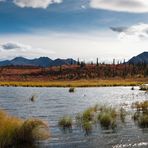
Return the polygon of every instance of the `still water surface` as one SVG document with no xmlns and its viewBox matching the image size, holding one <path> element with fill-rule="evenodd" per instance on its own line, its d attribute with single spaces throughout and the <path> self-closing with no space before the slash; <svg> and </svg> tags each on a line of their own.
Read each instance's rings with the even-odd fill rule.
<svg viewBox="0 0 148 148">
<path fill-rule="evenodd" d="M 111 105 L 117 107 L 123 105 L 129 112 L 130 110 L 131 103 L 137 101 L 148 100 L 148 94 L 143 91 L 139 91 L 138 86 L 135 90 L 131 90 L 131 87 L 110 87 L 88 88 L 77 88 L 75 93 L 69 93 L 67 88 L 34 88 L 12 87 L 0 87 L 0 108 L 6 109 L 10 114 L 23 118 L 27 118 L 32 117 L 39 118 L 48 121 L 50 126 L 50 130 L 52 134 L 52 138 L 44 143 L 38 147 L 44 148 L 48 147 L 55 148 L 84 148 L 112 148 L 133 147 L 148 148 L 148 129 L 141 129 L 136 126 L 129 116 L 128 116 L 124 125 L 123 125 L 115 132 L 96 130 L 89 136 L 85 136 L 83 132 L 77 128 L 73 126 L 73 132 L 65 134 L 58 128 L 58 121 L 60 117 L 66 115 L 70 115 L 73 117 L 78 113 L 91 106 L 97 104 L 104 104 Z M 28 99 L 33 95 L 35 95 L 36 101 L 32 102 Z"/>
</svg>

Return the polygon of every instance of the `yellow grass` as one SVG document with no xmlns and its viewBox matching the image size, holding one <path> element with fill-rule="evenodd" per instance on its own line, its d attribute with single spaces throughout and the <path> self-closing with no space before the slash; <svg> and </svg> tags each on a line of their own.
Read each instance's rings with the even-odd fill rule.
<svg viewBox="0 0 148 148">
<path fill-rule="evenodd" d="M 37 119 L 33 119 L 23 120 L 19 118 L 8 115 L 5 111 L 1 110 L 0 111 L 0 148 L 11 147 L 13 147 L 17 145 L 32 144 L 37 140 L 45 140 L 49 138 L 48 126 L 42 121 Z"/>
<path fill-rule="evenodd" d="M 38 81 L 34 82 L 21 82 L 17 81 L 19 82 L 14 81 L 8 82 L 0 82 L 0 86 L 13 86 L 18 87 L 16 86 L 29 87 L 99 87 L 116 86 L 138 86 L 144 84 L 144 82 L 142 81 L 133 80 L 125 79 L 126 80 L 120 79 L 122 80 L 84 80 L 68 81 L 54 81 L 40 82 L 42 81 L 36 82 Z"/>
</svg>

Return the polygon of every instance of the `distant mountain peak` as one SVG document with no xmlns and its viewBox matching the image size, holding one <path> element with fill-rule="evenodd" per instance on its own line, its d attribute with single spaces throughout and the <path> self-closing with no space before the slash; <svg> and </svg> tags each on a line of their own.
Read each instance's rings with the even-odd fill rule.
<svg viewBox="0 0 148 148">
<path fill-rule="evenodd" d="M 19 57 L 16 57 L 13 59 L 12 60 L 25 59 L 27 59 L 21 56 L 17 56 Z"/>
<path fill-rule="evenodd" d="M 144 63 L 148 64 L 148 52 L 145 51 L 140 54 L 131 58 L 128 62 L 129 63 L 136 64 L 140 63 Z"/>
</svg>

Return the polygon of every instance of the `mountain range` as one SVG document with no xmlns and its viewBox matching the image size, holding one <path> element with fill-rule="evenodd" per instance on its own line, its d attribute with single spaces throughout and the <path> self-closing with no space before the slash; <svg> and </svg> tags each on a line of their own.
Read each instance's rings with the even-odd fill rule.
<svg viewBox="0 0 148 148">
<path fill-rule="evenodd" d="M 65 59 L 60 59 L 60 58 L 53 60 L 47 57 L 42 57 L 33 59 L 29 59 L 22 57 L 17 57 L 11 60 L 0 61 L 0 66 L 12 66 L 10 65 L 17 66 L 32 66 L 47 67 L 54 66 L 69 65 L 78 63 L 73 59 L 71 58 Z M 148 64 L 148 52 L 144 52 L 140 54 L 131 58 L 127 63 L 137 64 L 140 63 L 144 63 Z"/>
<path fill-rule="evenodd" d="M 144 52 L 140 54 L 131 58 L 128 62 L 129 63 L 134 64 L 143 63 L 148 64 L 148 52 Z"/>
<path fill-rule="evenodd" d="M 47 57 L 42 57 L 33 59 L 29 59 L 22 57 L 17 57 L 11 60 L 7 60 L 3 61 L 0 62 L 0 66 L 12 66 L 10 65 L 17 66 L 35 66 L 46 67 L 55 66 L 68 65 L 74 64 L 78 63 L 74 60 L 70 58 L 68 59 L 57 59 L 53 60 Z"/>
</svg>

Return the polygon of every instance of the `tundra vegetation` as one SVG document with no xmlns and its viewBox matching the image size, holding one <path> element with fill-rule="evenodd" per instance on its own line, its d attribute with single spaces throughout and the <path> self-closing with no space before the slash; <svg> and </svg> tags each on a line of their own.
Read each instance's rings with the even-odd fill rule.
<svg viewBox="0 0 148 148">
<path fill-rule="evenodd" d="M 135 86 L 143 84 L 148 83 L 148 64 L 140 63 L 142 64 L 130 64 L 126 63 L 114 62 L 112 64 L 98 63 L 92 63 L 90 64 L 82 62 L 83 63 L 79 62 L 77 64 L 57 66 L 55 67 L 44 67 L 14 66 L 10 66 L 0 67 L 0 85 L 3 86 L 9 86 L 40 87 L 88 87 L 94 86 L 92 87 L 99 86 Z"/>
</svg>

